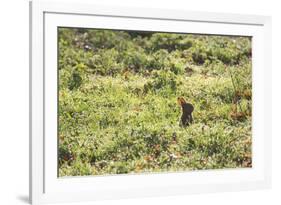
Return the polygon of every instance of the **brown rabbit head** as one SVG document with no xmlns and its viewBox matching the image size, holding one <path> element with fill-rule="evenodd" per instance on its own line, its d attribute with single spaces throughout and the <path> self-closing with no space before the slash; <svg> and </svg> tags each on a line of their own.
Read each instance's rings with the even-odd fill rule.
<svg viewBox="0 0 281 205">
<path fill-rule="evenodd" d="M 181 96 L 182 97 L 178 97 L 177 100 L 178 104 L 181 106 L 186 103 L 186 100 Z"/>
</svg>

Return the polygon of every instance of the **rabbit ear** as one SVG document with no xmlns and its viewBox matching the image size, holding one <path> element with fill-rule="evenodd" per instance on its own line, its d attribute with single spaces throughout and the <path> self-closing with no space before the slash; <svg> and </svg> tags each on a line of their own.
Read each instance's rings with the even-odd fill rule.
<svg viewBox="0 0 281 205">
<path fill-rule="evenodd" d="M 181 100 L 179 96 L 177 99 L 177 102 L 180 106 L 181 104 Z"/>
<path fill-rule="evenodd" d="M 182 105 L 182 103 L 186 103 L 185 98 L 184 100 L 184 96 L 183 98 L 182 96 L 178 98 L 181 103 Z"/>
</svg>

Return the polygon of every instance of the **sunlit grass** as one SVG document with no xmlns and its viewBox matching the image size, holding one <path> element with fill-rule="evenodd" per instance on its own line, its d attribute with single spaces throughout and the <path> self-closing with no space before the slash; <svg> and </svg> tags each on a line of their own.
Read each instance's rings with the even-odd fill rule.
<svg viewBox="0 0 281 205">
<path fill-rule="evenodd" d="M 251 44 L 248 38 L 238 38 L 209 36 L 157 34 L 136 37 L 132 34 L 124 32 L 104 32 L 92 30 L 78 31 L 74 29 L 63 29 L 60 34 L 59 91 L 59 128 L 58 132 L 59 142 L 59 176 L 72 176 L 175 171 L 252 167 L 251 148 L 251 63 L 250 52 Z M 181 109 L 177 103 L 178 96 L 182 96 L 195 107 L 193 114 L 194 122 L 186 128 L 179 126 Z M 170 44 L 165 43 L 162 38 L 170 38 Z"/>
</svg>

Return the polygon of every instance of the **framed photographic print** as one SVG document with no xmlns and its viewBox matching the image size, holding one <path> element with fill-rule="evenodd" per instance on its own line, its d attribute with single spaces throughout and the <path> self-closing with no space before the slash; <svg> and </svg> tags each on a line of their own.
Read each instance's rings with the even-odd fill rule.
<svg viewBox="0 0 281 205">
<path fill-rule="evenodd" d="M 269 188 L 271 183 L 271 17 L 248 15 L 224 14 L 171 10 L 128 8 L 100 6 L 88 4 L 36 1 L 30 3 L 30 198 L 32 204 L 139 197 L 242 190 Z"/>
</svg>

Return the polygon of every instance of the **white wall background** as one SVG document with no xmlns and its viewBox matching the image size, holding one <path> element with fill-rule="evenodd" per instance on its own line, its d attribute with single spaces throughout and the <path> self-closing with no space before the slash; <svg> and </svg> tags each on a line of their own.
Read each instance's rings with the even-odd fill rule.
<svg viewBox="0 0 281 205">
<path fill-rule="evenodd" d="M 28 91 L 28 28 L 29 24 L 28 17 L 28 0 L 7 0 L 0 2 L 0 94 L 0 188 L 0 204 L 7 205 L 27 204 L 28 198 Z M 181 9 L 200 11 L 227 12 L 235 13 L 268 15 L 272 16 L 273 24 L 273 132 L 273 188 L 270 190 L 265 190 L 230 193 L 204 194 L 172 197 L 134 199 L 111 201 L 106 201 L 83 203 L 79 204 L 95 204 L 99 205 L 120 204 L 124 205 L 139 204 L 206 204 L 210 205 L 214 204 L 218 205 L 223 204 L 233 205 L 240 204 L 281 204 L 280 193 L 281 195 L 281 137 L 279 130 L 281 119 L 280 99 L 281 79 L 281 48 L 281 15 L 279 1 L 271 0 L 177 0 L 105 0 L 101 1 L 93 0 L 80 0 L 80 2 L 88 1 L 106 5 L 114 5 L 158 8 Z"/>
</svg>

